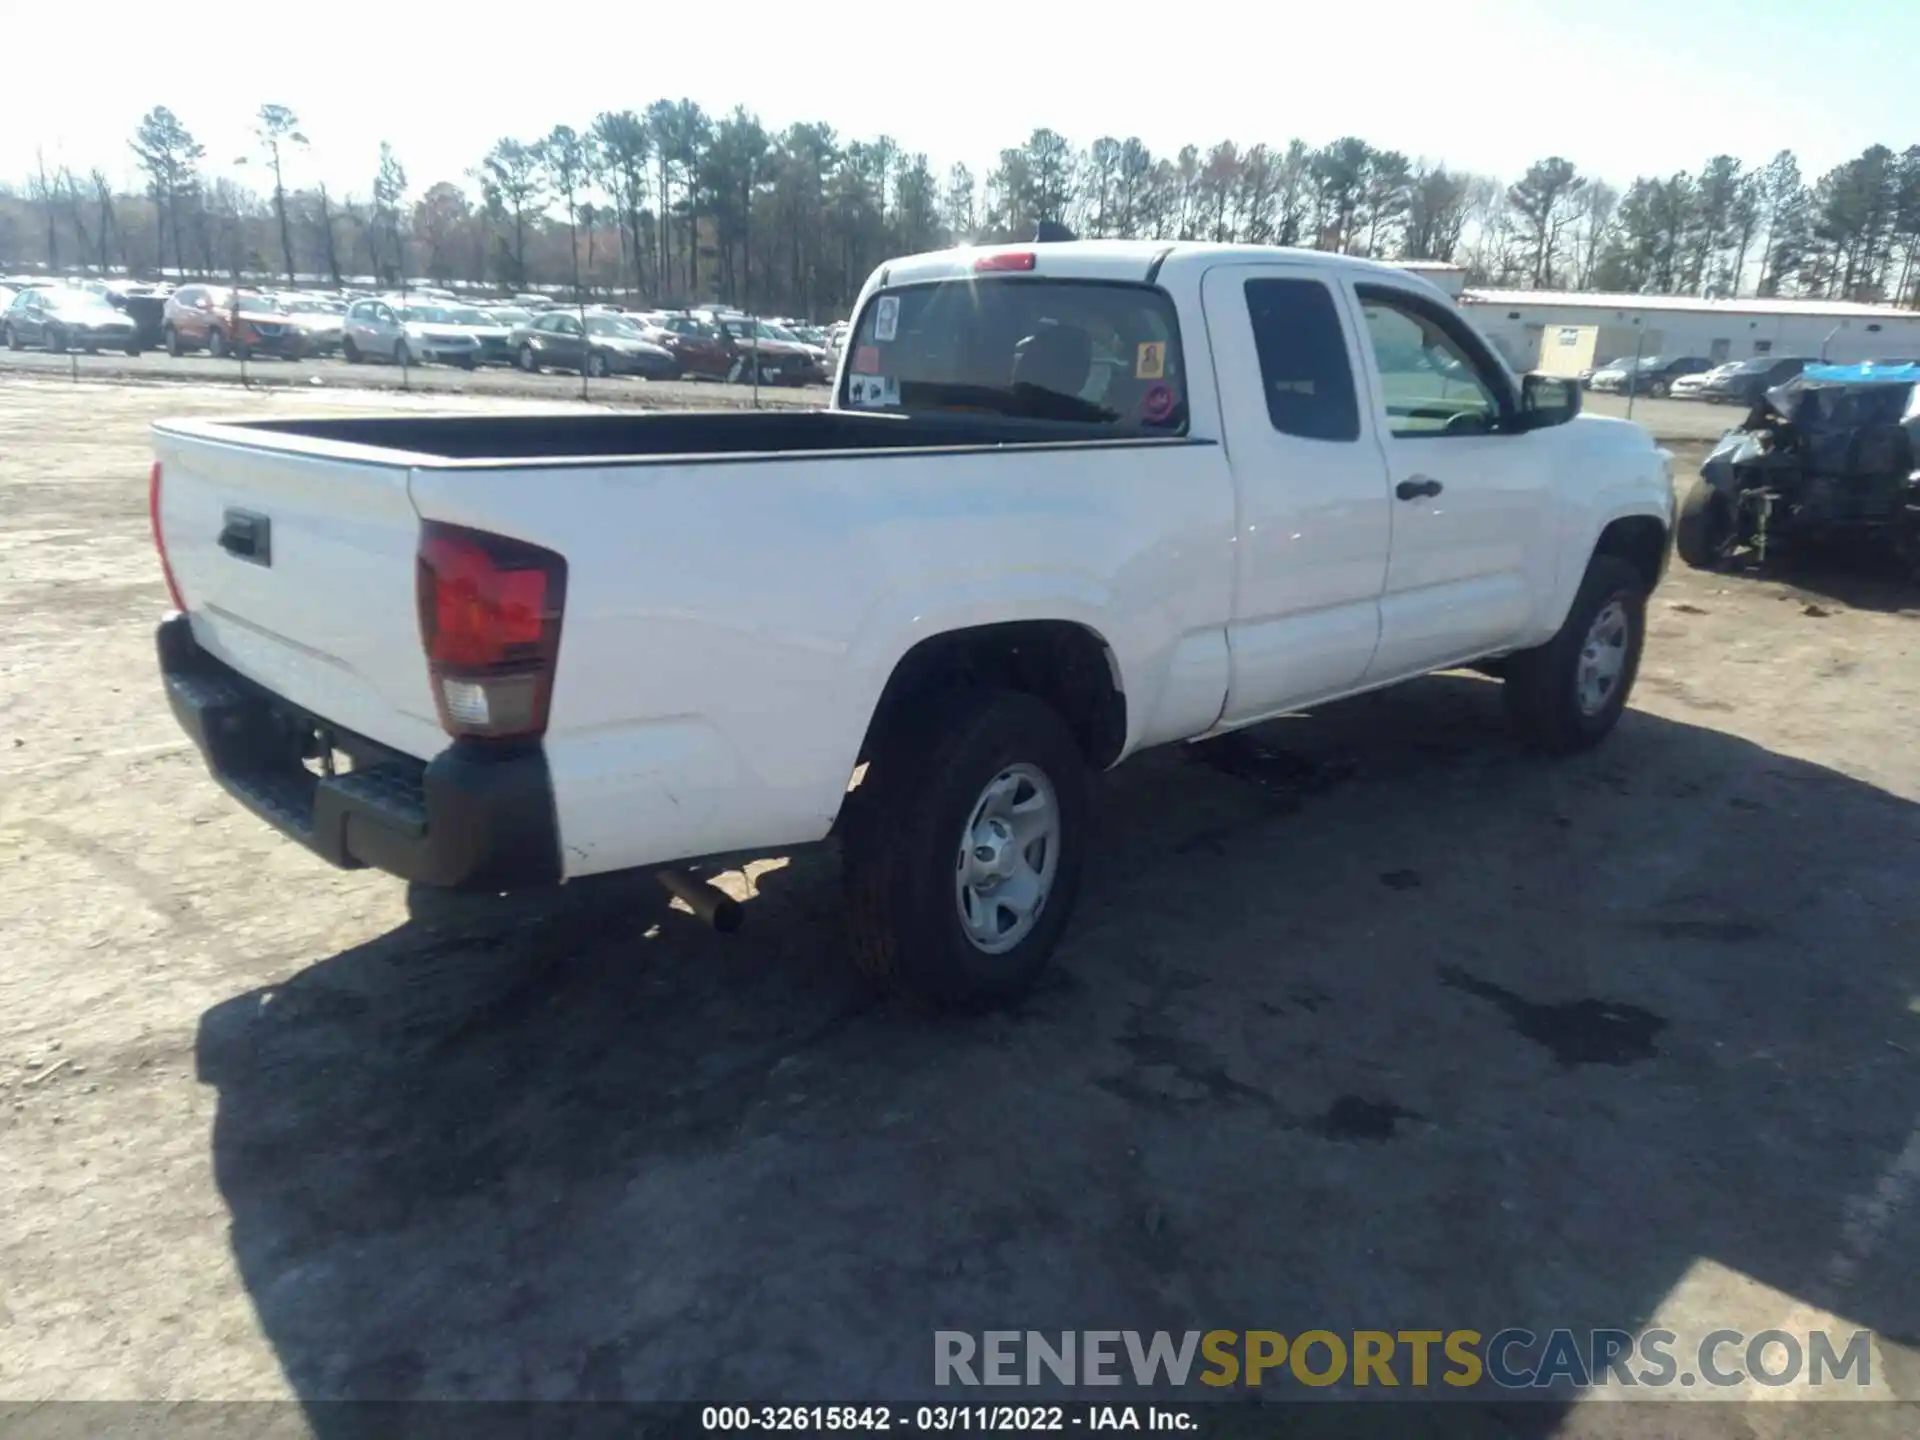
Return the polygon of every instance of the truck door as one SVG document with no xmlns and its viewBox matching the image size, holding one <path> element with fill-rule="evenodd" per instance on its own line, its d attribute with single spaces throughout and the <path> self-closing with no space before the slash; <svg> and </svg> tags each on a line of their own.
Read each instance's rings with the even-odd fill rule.
<svg viewBox="0 0 1920 1440">
<path fill-rule="evenodd" d="M 1353 300 L 1365 328 L 1372 413 L 1391 484 L 1391 559 L 1381 603 L 1381 639 L 1366 680 L 1385 683 L 1502 649 L 1522 636 L 1554 585 L 1555 549 L 1548 536 L 1550 485 L 1558 436 L 1552 431 L 1519 432 L 1504 427 L 1517 402 L 1511 377 L 1459 314 L 1434 295 L 1386 281 L 1353 285 Z"/>
<path fill-rule="evenodd" d="M 1265 263 L 1217 266 L 1204 276 L 1202 291 L 1237 499 L 1230 685 L 1223 720 L 1232 724 L 1276 713 L 1351 689 L 1361 681 L 1380 635 L 1379 604 L 1389 557 L 1390 504 L 1385 466 L 1356 383 L 1361 354 L 1332 284 L 1310 263 Z"/>
</svg>

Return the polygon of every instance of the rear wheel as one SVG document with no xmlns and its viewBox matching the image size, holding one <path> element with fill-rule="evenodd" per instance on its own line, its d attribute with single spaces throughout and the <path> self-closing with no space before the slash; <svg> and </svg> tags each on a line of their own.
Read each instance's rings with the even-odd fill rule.
<svg viewBox="0 0 1920 1440">
<path fill-rule="evenodd" d="M 847 908 L 855 961 L 868 978 L 936 1007 L 974 1009 L 1010 1001 L 1030 987 L 1060 940 L 1077 896 L 1087 837 L 1090 781 L 1085 759 L 1061 715 L 1034 696 L 1006 691 L 973 691 L 925 707 L 889 727 L 876 744 L 864 782 L 849 798 L 845 845 Z"/>
<path fill-rule="evenodd" d="M 530 343 L 523 343 L 517 354 L 517 364 L 519 369 L 528 374 L 538 374 L 541 368 L 538 357 Z"/>
<path fill-rule="evenodd" d="M 341 352 L 346 362 L 350 364 L 359 364 L 362 360 L 362 353 L 352 339 L 349 337 L 342 340 Z"/>
<path fill-rule="evenodd" d="M 595 351 L 588 354 L 585 364 L 585 370 L 588 375 L 595 378 L 604 378 L 608 373 L 608 362 L 605 354 Z"/>
<path fill-rule="evenodd" d="M 124 353 L 131 358 L 138 358 L 143 352 L 143 346 L 136 340 L 128 342 L 124 348 Z"/>
<path fill-rule="evenodd" d="M 1504 693 L 1510 719 L 1523 742 L 1550 753 L 1570 753 L 1594 746 L 1612 730 L 1625 706 L 1637 672 L 1644 641 L 1647 582 L 1638 569 L 1618 556 L 1599 554 L 1593 558 L 1561 630 L 1544 645 L 1506 657 Z"/>
<path fill-rule="evenodd" d="M 1737 530 L 1733 508 L 1726 496 L 1704 479 L 1696 479 L 1682 500 L 1676 522 L 1676 549 L 1682 560 L 1695 569 L 1712 570 L 1725 567 L 1737 542 Z"/>
<path fill-rule="evenodd" d="M 7 324 L 3 328 L 4 338 L 6 346 L 10 351 L 19 351 L 24 348 L 22 340 L 11 325 Z"/>
<path fill-rule="evenodd" d="M 57 353 L 64 353 L 69 347 L 68 337 L 64 331 L 54 326 L 48 326 L 45 332 L 44 339 L 45 349 L 50 352 Z"/>
<path fill-rule="evenodd" d="M 215 358 L 225 358 L 230 351 L 223 331 L 216 327 L 209 330 L 208 338 L 208 351 Z"/>
</svg>

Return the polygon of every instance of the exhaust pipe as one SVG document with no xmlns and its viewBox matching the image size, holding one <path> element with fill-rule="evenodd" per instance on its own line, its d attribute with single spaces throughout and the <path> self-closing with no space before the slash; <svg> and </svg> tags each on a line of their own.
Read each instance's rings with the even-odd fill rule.
<svg viewBox="0 0 1920 1440">
<path fill-rule="evenodd" d="M 744 912 L 739 902 L 710 882 L 696 878 L 679 869 L 662 869 L 656 872 L 657 880 L 671 895 L 685 903 L 696 915 L 719 933 L 732 933 L 738 930 L 744 918 Z"/>
</svg>

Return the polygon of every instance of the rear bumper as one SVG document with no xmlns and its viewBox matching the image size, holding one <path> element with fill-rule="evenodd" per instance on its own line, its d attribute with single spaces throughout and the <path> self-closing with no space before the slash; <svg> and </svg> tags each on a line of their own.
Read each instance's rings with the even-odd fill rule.
<svg viewBox="0 0 1920 1440">
<path fill-rule="evenodd" d="M 502 752 L 459 740 L 429 762 L 401 756 L 345 732 L 331 732 L 333 747 L 354 757 L 354 769 L 334 776 L 316 775 L 302 761 L 325 724 L 241 676 L 197 646 L 186 615 L 171 615 L 159 625 L 156 638 L 160 668 L 171 709 L 219 784 L 257 816 L 341 869 L 371 867 L 432 887 L 502 889 L 551 883 L 561 878 L 553 793 L 545 755 L 537 749 Z"/>
</svg>

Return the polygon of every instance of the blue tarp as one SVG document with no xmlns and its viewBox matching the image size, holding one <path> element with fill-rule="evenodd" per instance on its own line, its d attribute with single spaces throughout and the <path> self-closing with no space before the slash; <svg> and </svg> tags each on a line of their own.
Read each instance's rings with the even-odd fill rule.
<svg viewBox="0 0 1920 1440">
<path fill-rule="evenodd" d="M 1856 383 L 1868 382 L 1920 384 L 1920 365 L 1912 364 L 1889 366 L 1862 363 L 1843 365 L 1837 364 L 1809 365 L 1800 376 L 1805 380 Z"/>
</svg>

